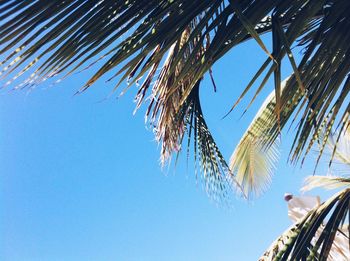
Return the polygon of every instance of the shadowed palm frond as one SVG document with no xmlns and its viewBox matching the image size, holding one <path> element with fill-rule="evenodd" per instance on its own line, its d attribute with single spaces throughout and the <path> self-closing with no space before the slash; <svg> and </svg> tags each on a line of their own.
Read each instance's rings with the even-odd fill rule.
<svg viewBox="0 0 350 261">
<path fill-rule="evenodd" d="M 237 183 L 236 179 L 232 174 L 224 158 L 216 144 L 203 117 L 203 115 L 199 99 L 199 85 L 194 88 L 189 97 L 189 99 L 186 103 L 188 110 L 185 112 L 184 110 L 180 110 L 177 119 L 185 119 L 184 121 L 188 136 L 187 153 L 189 152 L 190 140 L 193 135 L 193 140 L 195 163 L 196 165 L 198 163 L 201 169 L 202 177 L 206 191 L 210 197 L 219 202 L 229 203 L 232 196 L 232 192 L 236 192 L 244 197 L 246 197 L 239 183 Z M 174 128 L 179 125 L 174 124 Z M 183 139 L 183 133 L 180 138 Z"/>
<path fill-rule="evenodd" d="M 334 195 L 334 196 L 319 206 L 310 211 L 305 217 L 281 235 L 269 248 L 259 260 L 267 261 L 268 260 L 330 260 L 334 261 L 341 260 L 347 260 L 350 254 L 349 241 L 349 230 L 350 198 L 350 189 L 348 188 Z"/>
<path fill-rule="evenodd" d="M 275 85 L 275 99 L 274 112 L 276 120 L 269 131 L 269 139 L 263 139 L 264 146 L 274 142 L 294 111 L 299 106 L 300 121 L 293 146 L 292 160 L 296 160 L 308 152 L 315 141 L 321 127 L 327 129 L 327 137 L 337 117 L 341 123 L 347 119 L 350 108 L 345 101 L 349 91 L 350 52 L 348 27 L 350 23 L 350 2 L 346 0 L 299 1 L 291 0 L 278 1 L 274 0 L 242 0 L 238 1 L 212 0 L 195 1 L 177 0 L 132 0 L 128 1 L 110 0 L 77 0 L 67 1 L 59 0 L 45 1 L 5 0 L 0 2 L 0 56 L 0 78 L 6 81 L 2 87 L 29 88 L 55 76 L 58 81 L 95 64 L 98 69 L 79 91 L 84 91 L 105 75 L 111 75 L 110 80 L 118 76 L 114 90 L 126 80 L 130 86 L 144 78 L 137 95 L 137 108 L 151 92 L 151 103 L 147 112 L 151 122 L 155 122 L 157 139 L 162 142 L 162 160 L 166 161 L 172 153 L 177 151 L 179 142 L 183 137 L 183 129 L 185 116 L 192 115 L 189 111 L 191 93 L 215 62 L 236 46 L 249 39 L 254 39 L 267 56 L 266 61 L 244 91 L 242 97 L 262 75 L 263 79 L 256 92 L 258 94 L 273 74 Z M 289 60 L 293 69 L 293 75 L 283 90 L 281 84 L 281 64 L 284 57 Z M 305 49 L 301 62 L 296 63 L 291 49 L 296 42 Z M 272 31 L 272 51 L 267 49 L 259 35 Z M 177 126 L 171 120 L 182 111 L 184 117 L 176 122 Z M 216 152 L 209 157 L 210 162 L 215 162 Z M 218 151 L 217 146 L 208 146 L 210 151 Z M 194 139 L 199 141 L 198 132 L 193 132 Z M 202 143 L 200 151 L 206 147 Z M 161 74 L 156 73 L 160 67 Z"/>
<path fill-rule="evenodd" d="M 206 49 L 210 43 L 210 38 L 208 35 L 205 47 L 202 43 L 195 41 L 182 53 L 182 58 L 179 58 L 178 53 L 181 49 L 195 27 L 196 21 L 183 32 L 179 41 L 175 42 L 171 48 L 164 62 L 159 75 L 156 81 L 152 87 L 152 92 L 149 106 L 146 115 L 154 129 L 156 140 L 161 143 L 161 163 L 163 166 L 169 162 L 174 152 L 180 153 L 184 138 L 187 132 L 188 139 L 187 142 L 187 157 L 189 157 L 191 139 L 193 139 L 195 164 L 199 163 L 201 170 L 201 177 L 206 191 L 215 201 L 219 201 L 223 200 L 227 202 L 231 197 L 232 188 L 241 190 L 232 175 L 224 158 L 218 148 L 205 122 L 202 111 L 199 98 L 199 91 L 201 80 L 198 80 L 189 95 L 184 95 L 191 83 L 191 78 L 185 81 L 178 82 L 174 82 L 192 51 L 196 49 L 199 57 Z M 140 87 L 136 97 L 138 109 L 145 97 L 147 90 L 151 85 L 151 80 L 154 76 L 155 70 L 152 70 Z M 185 101 L 182 101 L 183 97 L 187 97 Z M 175 70 L 170 69 L 175 65 Z"/>
</svg>

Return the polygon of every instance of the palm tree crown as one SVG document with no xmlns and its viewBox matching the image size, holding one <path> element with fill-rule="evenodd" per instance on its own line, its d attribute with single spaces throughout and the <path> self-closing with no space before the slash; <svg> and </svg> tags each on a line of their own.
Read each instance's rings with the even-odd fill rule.
<svg viewBox="0 0 350 261">
<path fill-rule="evenodd" d="M 172 154 L 180 150 L 184 137 L 188 135 L 187 145 L 194 144 L 195 158 L 201 166 L 204 180 L 209 193 L 220 197 L 227 195 L 227 188 L 237 185 L 246 194 L 256 194 L 268 184 L 276 153 L 275 147 L 280 131 L 293 116 L 300 120 L 291 150 L 291 158 L 294 162 L 307 154 L 317 140 L 324 148 L 331 129 L 336 125 L 341 131 L 347 127 L 350 107 L 347 103 L 350 83 L 349 77 L 350 63 L 349 54 L 350 2 L 346 0 L 238 0 L 205 0 L 197 1 L 175 0 L 92 0 L 50 1 L 0 0 L 1 78 L 6 80 L 4 86 L 11 85 L 15 88 L 29 88 L 55 76 L 57 82 L 74 73 L 101 61 L 101 65 L 79 92 L 86 90 L 105 74 L 109 74 L 109 80 L 119 77 L 114 89 L 126 80 L 129 86 L 138 82 L 137 104 L 138 108 L 150 94 L 147 114 L 149 121 L 154 125 L 157 140 L 162 143 L 161 158 L 163 163 L 169 160 Z M 266 54 L 266 60 L 244 90 L 239 100 L 259 81 L 256 93 L 260 93 L 269 78 L 273 76 L 275 89 L 253 124 L 237 146 L 230 163 L 226 162 L 214 140 L 204 119 L 198 94 L 203 76 L 210 71 L 212 66 L 231 49 L 250 39 L 254 39 Z M 293 69 L 291 76 L 283 83 L 281 77 L 281 62 L 286 57 Z M 300 62 L 294 59 L 292 48 L 295 44 L 305 48 Z M 271 31 L 272 50 L 268 50 L 259 35 Z M 266 149 L 268 158 L 262 158 L 256 166 L 250 161 L 252 153 L 257 156 Z M 320 129 L 326 129 L 323 139 L 319 139 Z"/>
</svg>

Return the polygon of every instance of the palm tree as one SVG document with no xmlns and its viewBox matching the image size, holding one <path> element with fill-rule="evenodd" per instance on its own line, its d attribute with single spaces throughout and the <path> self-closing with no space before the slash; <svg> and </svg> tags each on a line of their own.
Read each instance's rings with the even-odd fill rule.
<svg viewBox="0 0 350 261">
<path fill-rule="evenodd" d="M 350 66 L 349 26 L 350 22 L 350 2 L 346 0 L 205 0 L 197 1 L 175 0 L 73 0 L 69 1 L 57 0 L 0 0 L 0 12 L 1 78 L 7 80 L 2 87 L 11 86 L 15 89 L 30 88 L 53 77 L 56 83 L 75 73 L 95 65 L 98 70 L 77 93 L 85 91 L 103 76 L 108 75 L 110 81 L 119 77 L 113 92 L 125 81 L 129 84 L 121 93 L 125 92 L 130 86 L 136 85 L 138 89 L 136 98 L 137 108 L 148 100 L 147 119 L 154 128 L 156 138 L 161 144 L 161 159 L 163 164 L 167 163 L 173 154 L 180 152 L 183 142 L 187 148 L 187 153 L 194 150 L 194 161 L 200 165 L 203 180 L 209 194 L 222 199 L 229 196 L 232 188 L 237 188 L 247 196 L 258 194 L 267 187 L 278 153 L 277 147 L 281 130 L 293 119 L 299 119 L 289 159 L 294 163 L 304 158 L 316 142 L 321 144 L 320 157 L 333 127 L 339 128 L 341 133 L 347 126 L 350 108 L 347 102 L 350 84 L 349 76 Z M 216 144 L 203 115 L 199 97 L 202 79 L 207 72 L 211 77 L 211 67 L 230 50 L 252 38 L 266 54 L 266 60 L 247 85 L 237 103 L 231 107 L 230 112 L 249 90 L 257 86 L 252 103 L 272 76 L 274 80 L 274 90 L 266 101 L 266 106 L 258 114 L 236 148 L 229 164 L 225 159 Z M 293 69 L 290 76 L 283 83 L 281 78 L 282 62 L 286 57 Z M 260 36 L 269 32 L 272 38 L 272 50 L 268 50 Z M 301 61 L 296 61 L 292 51 L 294 46 L 298 46 L 304 49 Z M 325 129 L 324 136 L 320 142 L 319 133 Z"/>
<path fill-rule="evenodd" d="M 350 21 L 348 10 L 350 3 L 345 0 L 326 0 L 318 1 L 304 0 L 264 1 L 250 0 L 234 1 L 230 0 L 204 1 L 162 0 L 153 1 L 131 0 L 127 1 L 105 0 L 40 1 L 2 0 L 0 4 L 1 24 L 0 28 L 2 64 L 1 77 L 8 80 L 3 86 L 11 85 L 15 88 L 29 88 L 55 76 L 58 82 L 75 72 L 107 59 L 79 91 L 84 91 L 105 74 L 113 73 L 110 80 L 119 74 L 120 78 L 114 89 L 127 79 L 129 86 L 138 82 L 137 107 L 143 103 L 147 94 L 151 97 L 147 112 L 148 119 L 155 127 L 156 139 L 162 143 L 161 158 L 163 164 L 168 161 L 173 153 L 179 151 L 185 135 L 188 135 L 188 147 L 193 140 L 196 161 L 201 165 L 203 178 L 209 192 L 223 196 L 234 183 L 246 193 L 257 193 L 266 186 L 271 168 L 271 159 L 275 158 L 276 153 L 272 152 L 269 159 L 261 164 L 257 169 L 252 167 L 242 150 L 251 151 L 250 145 L 258 143 L 259 149 L 270 149 L 293 114 L 300 119 L 291 152 L 291 160 L 296 161 L 307 154 L 316 140 L 321 126 L 328 130 L 322 143 L 323 147 L 331 129 L 336 123 L 344 130 L 350 109 L 346 102 L 350 82 L 348 76 L 350 65 L 349 60 L 348 29 Z M 260 139 L 250 137 L 250 142 L 245 138 L 237 147 L 230 164 L 226 162 L 214 140 L 204 119 L 198 94 L 203 76 L 210 71 L 213 64 L 233 48 L 253 38 L 267 54 L 266 60 L 243 92 L 241 98 L 261 78 L 256 94 L 260 92 L 270 77 L 274 76 L 275 90 L 271 105 L 273 119 L 268 128 L 259 125 L 256 130 Z M 281 82 L 281 62 L 286 56 L 290 62 L 294 71 L 284 87 Z M 297 64 L 291 50 L 294 43 L 304 48 L 302 59 Z M 259 36 L 271 31 L 273 47 L 270 52 Z"/>
</svg>

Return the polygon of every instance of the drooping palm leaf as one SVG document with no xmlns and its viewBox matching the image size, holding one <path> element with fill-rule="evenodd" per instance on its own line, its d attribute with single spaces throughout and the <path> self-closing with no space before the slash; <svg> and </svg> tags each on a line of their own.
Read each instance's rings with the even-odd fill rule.
<svg viewBox="0 0 350 261">
<path fill-rule="evenodd" d="M 188 138 L 187 151 L 189 150 L 191 136 L 193 136 L 194 141 L 193 143 L 195 155 L 195 162 L 197 165 L 197 160 L 203 174 L 201 175 L 206 191 L 211 198 L 218 202 L 229 203 L 232 196 L 232 192 L 237 192 L 244 197 L 246 197 L 240 185 L 232 174 L 223 156 L 217 146 L 212 136 L 204 119 L 199 99 L 199 84 L 197 84 L 189 96 L 189 99 L 184 104 L 184 105 L 176 115 L 172 126 L 177 129 L 180 125 L 177 121 L 181 121 L 182 130 L 179 143 L 180 145 L 184 135 L 184 130 L 187 131 Z"/>
<path fill-rule="evenodd" d="M 161 163 L 164 165 L 169 162 L 174 151 L 180 153 L 183 141 L 186 134 L 188 135 L 187 148 L 187 153 L 189 157 L 191 139 L 193 139 L 195 164 L 199 163 L 201 170 L 201 177 L 206 191 L 215 201 L 224 200 L 226 204 L 232 195 L 232 188 L 239 188 L 238 184 L 231 173 L 225 160 L 218 148 L 205 122 L 202 111 L 199 98 L 199 91 L 201 79 L 197 82 L 185 101 L 181 102 L 182 98 L 191 81 L 191 77 L 186 81 L 178 82 L 177 88 L 174 88 L 174 81 L 177 77 L 185 63 L 188 56 L 196 49 L 199 55 L 205 51 L 210 42 L 209 36 L 207 36 L 206 46 L 202 46 L 201 43 L 194 40 L 182 54 L 182 59 L 177 55 L 195 27 L 197 21 L 194 21 L 183 33 L 179 41 L 175 42 L 171 48 L 165 61 L 158 77 L 152 88 L 151 100 L 146 115 L 154 129 L 157 141 L 161 143 Z M 150 88 L 152 79 L 158 65 L 156 65 L 150 72 L 140 87 L 136 97 L 137 101 L 137 107 L 139 107 L 144 99 L 148 88 Z M 169 69 L 176 64 L 174 72 Z M 200 48 L 196 47 L 201 44 Z"/>
</svg>

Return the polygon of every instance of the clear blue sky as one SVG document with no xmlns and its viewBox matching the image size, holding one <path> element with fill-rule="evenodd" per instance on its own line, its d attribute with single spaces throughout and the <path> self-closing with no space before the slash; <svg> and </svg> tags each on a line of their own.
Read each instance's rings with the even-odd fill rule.
<svg viewBox="0 0 350 261">
<path fill-rule="evenodd" d="M 239 198 L 233 202 L 232 210 L 219 208 L 209 200 L 204 191 L 197 185 L 192 171 L 186 171 L 186 162 L 183 158 L 175 171 L 161 171 L 159 164 L 159 149 L 150 130 L 146 129 L 144 123 L 144 107 L 136 115 L 132 116 L 135 105 L 132 101 L 136 87 L 118 100 L 113 98 L 100 102 L 113 89 L 113 84 L 100 81 L 84 94 L 72 97 L 74 93 L 84 82 L 90 72 L 75 75 L 54 87 L 43 84 L 30 93 L 2 91 L 0 98 L 0 260 L 8 261 L 101 260 L 209 260 L 256 260 L 275 238 L 291 224 L 287 217 L 287 207 L 283 199 L 284 192 L 297 193 L 304 176 L 311 173 L 312 167 L 307 165 L 305 169 L 294 168 L 286 164 L 289 142 L 287 135 L 282 136 L 282 157 L 270 190 L 261 197 L 249 203 Z M 245 103 L 226 118 L 221 120 L 266 56 L 253 41 L 242 47 L 231 52 L 213 68 L 218 91 L 215 95 L 210 81 L 206 79 L 201 91 L 204 112 L 213 134 L 227 159 L 262 101 L 261 96 L 244 118 L 240 119 Z M 291 67 L 286 66 L 285 76 Z"/>
</svg>

